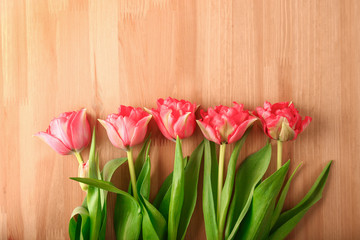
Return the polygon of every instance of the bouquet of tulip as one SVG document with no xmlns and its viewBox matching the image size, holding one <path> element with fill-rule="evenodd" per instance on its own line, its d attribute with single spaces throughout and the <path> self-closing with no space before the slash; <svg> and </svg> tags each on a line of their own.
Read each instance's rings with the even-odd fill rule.
<svg viewBox="0 0 360 240">
<path fill-rule="evenodd" d="M 234 103 L 234 107 L 218 106 L 205 112 L 201 110 L 201 119 L 196 120 L 195 113 L 197 109 L 196 104 L 187 101 L 169 98 L 158 100 L 156 109 L 145 109 L 121 106 L 118 113 L 109 115 L 106 120 L 98 120 L 104 127 L 111 142 L 116 148 L 126 151 L 128 157 L 115 159 L 107 162 L 101 172 L 99 166 L 99 156 L 95 144 L 95 129 L 92 138 L 88 162 L 83 162 L 81 152 L 90 142 L 90 127 L 86 117 L 85 108 L 77 112 L 65 113 L 51 121 L 48 131 L 36 134 L 60 154 L 74 154 L 79 162 L 79 177 L 71 179 L 80 182 L 80 186 L 87 194 L 82 206 L 75 208 L 69 222 L 69 234 L 71 239 L 105 239 L 107 212 L 107 191 L 118 194 L 114 214 L 114 226 L 117 239 L 184 239 L 196 204 L 198 180 L 202 158 L 204 158 L 203 197 L 203 212 L 207 239 L 284 239 L 305 214 L 309 208 L 320 199 L 327 179 L 331 163 L 327 165 L 305 197 L 292 209 L 282 212 L 285 199 L 293 177 L 299 165 L 285 183 L 290 161 L 282 166 L 282 142 L 295 139 L 312 120 L 308 116 L 303 120 L 292 103 L 279 103 L 272 105 L 266 101 L 263 108 L 258 108 L 253 112 L 243 109 L 243 105 Z M 175 143 L 174 169 L 164 181 L 154 200 L 150 201 L 150 180 L 151 163 L 149 153 L 150 135 L 146 139 L 148 124 L 153 117 L 164 137 Z M 262 179 L 269 165 L 271 157 L 271 146 L 269 142 L 262 149 L 246 158 L 236 172 L 236 166 L 240 151 L 254 122 L 260 119 L 265 133 L 271 139 L 277 140 L 278 148 L 278 170 L 268 178 Z M 194 150 L 190 157 L 183 157 L 182 140 L 193 134 L 197 123 L 206 138 Z M 129 187 L 127 191 L 116 188 L 110 181 L 113 174 L 124 162 L 128 162 L 130 177 Z M 235 144 L 228 166 L 224 184 L 224 173 L 225 153 L 227 144 Z M 133 153 L 133 146 L 143 144 L 135 160 Z M 216 153 L 216 144 L 219 144 L 219 159 Z"/>
<path fill-rule="evenodd" d="M 233 108 L 218 106 L 213 109 L 209 108 L 207 112 L 201 112 L 202 119 L 197 121 L 206 139 L 205 144 L 203 208 L 207 239 L 282 239 L 286 237 L 305 214 L 310 207 L 320 199 L 328 175 L 331 162 L 327 165 L 303 200 L 292 209 L 281 213 L 288 190 L 292 179 L 299 166 L 295 170 L 284 185 L 285 178 L 289 168 L 290 160 L 282 166 L 282 142 L 296 139 L 297 135 L 302 132 L 311 121 L 311 117 L 307 117 L 303 120 L 292 103 L 285 102 L 272 105 L 266 101 L 263 108 L 259 108 L 251 114 L 243 110 L 243 106 L 235 103 Z M 265 180 L 262 179 L 269 165 L 271 157 L 271 147 L 270 143 L 244 160 L 236 172 L 236 164 L 240 150 L 245 141 L 251 125 L 256 119 L 260 119 L 265 133 L 271 139 L 277 140 L 278 148 L 278 160 L 277 171 Z M 230 158 L 225 183 L 223 186 L 224 157 L 227 144 L 236 143 Z M 217 162 L 215 144 L 220 145 L 219 160 Z"/>
</svg>

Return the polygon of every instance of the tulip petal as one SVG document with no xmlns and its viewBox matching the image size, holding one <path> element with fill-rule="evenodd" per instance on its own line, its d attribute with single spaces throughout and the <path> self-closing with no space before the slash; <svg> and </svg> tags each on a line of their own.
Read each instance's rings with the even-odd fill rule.
<svg viewBox="0 0 360 240">
<path fill-rule="evenodd" d="M 60 154 L 65 155 L 72 153 L 71 149 L 70 149 L 61 141 L 57 138 L 47 133 L 43 132 L 40 132 L 34 135 L 38 137 L 46 143 L 57 152 Z"/>
<path fill-rule="evenodd" d="M 303 130 L 309 125 L 312 120 L 312 118 L 308 116 L 307 117 L 306 115 L 304 120 L 302 120 L 302 130 Z"/>
<path fill-rule="evenodd" d="M 134 130 L 137 123 L 134 121 L 138 119 L 134 119 L 124 116 L 122 122 L 123 120 L 123 125 L 122 130 L 123 128 L 125 132 L 126 130 L 126 139 L 125 137 L 123 138 L 124 142 L 127 145 L 131 145 L 131 139 L 134 133 Z"/>
<path fill-rule="evenodd" d="M 145 117 L 142 119 L 137 123 L 135 128 L 131 139 L 130 146 L 134 146 L 139 144 L 142 143 L 146 135 L 148 124 L 151 119 L 152 116 L 150 115 L 146 117 Z"/>
<path fill-rule="evenodd" d="M 278 116 L 272 116 L 270 120 L 270 118 L 266 119 L 267 129 L 267 133 L 270 138 L 277 140 L 279 139 L 279 136 L 281 129 L 282 124 L 284 120 L 284 117 Z"/>
<path fill-rule="evenodd" d="M 106 129 L 107 133 L 108 136 L 111 142 L 115 147 L 126 150 L 126 148 L 124 145 L 123 141 L 116 130 L 114 126 L 110 123 L 104 120 L 98 119 L 98 120 L 103 126 Z"/>
<path fill-rule="evenodd" d="M 163 124 L 168 133 L 172 138 L 172 139 L 176 139 L 176 135 L 174 133 L 174 129 L 173 129 L 175 118 L 172 114 L 172 110 L 170 109 L 163 109 L 165 110 L 160 109 L 160 117 Z"/>
<path fill-rule="evenodd" d="M 192 135 L 194 131 L 195 127 L 194 116 L 191 117 L 191 112 L 187 112 L 187 113 L 179 117 L 177 121 L 174 125 L 174 132 L 178 134 L 179 138 L 182 139 Z M 188 121 L 193 121 L 193 123 L 192 123 Z"/>
<path fill-rule="evenodd" d="M 69 126 L 69 121 L 67 118 L 63 117 L 58 117 L 60 118 L 53 119 L 50 123 L 47 133 L 55 137 L 61 141 L 67 148 L 72 149 L 73 149 L 73 146 L 71 138 L 71 130 Z M 72 117 L 71 115 L 70 118 Z"/>
<path fill-rule="evenodd" d="M 71 136 L 74 150 L 80 151 L 90 143 L 91 137 L 91 132 L 89 124 L 86 117 L 86 109 L 81 109 L 83 110 L 78 111 L 72 120 L 70 124 L 71 132 Z"/>
<path fill-rule="evenodd" d="M 281 126 L 281 131 L 280 131 L 278 139 L 281 141 L 286 141 L 293 140 L 295 139 L 297 135 L 293 129 L 291 128 L 287 119 L 288 118 L 283 118 L 283 120 Z"/>
<path fill-rule="evenodd" d="M 223 142 L 228 141 L 229 136 L 234 132 L 234 128 L 229 122 L 226 116 L 222 116 L 222 118 L 223 122 L 220 124 L 216 124 L 220 127 L 218 127 L 218 131 L 221 137 L 221 141 Z"/>
<path fill-rule="evenodd" d="M 216 136 L 215 130 L 209 125 L 201 121 L 197 120 L 196 121 L 200 129 L 205 137 L 205 138 L 218 144 L 221 144 L 220 139 L 219 140 Z"/>
<path fill-rule="evenodd" d="M 161 120 L 160 115 L 157 111 L 151 110 L 151 113 L 158 126 L 158 127 L 164 136 L 168 139 L 173 141 L 174 139 L 168 132 Z"/>
<path fill-rule="evenodd" d="M 247 120 L 242 123 L 242 124 L 238 126 L 234 132 L 228 136 L 228 144 L 233 143 L 239 140 L 243 136 L 245 132 L 257 119 L 258 118 L 254 118 Z"/>
<path fill-rule="evenodd" d="M 125 123 L 124 118 L 123 116 L 118 116 L 115 121 L 114 125 L 115 131 L 116 129 L 119 136 L 122 140 L 122 142 L 124 146 L 128 146 L 130 143 L 130 138 L 129 138 Z"/>
</svg>

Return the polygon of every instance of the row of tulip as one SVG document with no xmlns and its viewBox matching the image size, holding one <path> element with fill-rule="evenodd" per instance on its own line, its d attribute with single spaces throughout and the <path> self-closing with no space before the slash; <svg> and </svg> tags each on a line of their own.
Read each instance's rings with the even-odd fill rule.
<svg viewBox="0 0 360 240">
<path fill-rule="evenodd" d="M 106 206 L 107 191 L 118 193 L 114 216 L 114 223 L 117 239 L 184 239 L 197 200 L 197 185 L 201 162 L 204 157 L 203 212 L 207 239 L 282 239 L 291 231 L 310 207 L 320 199 L 328 174 L 331 162 L 325 168 L 304 199 L 291 210 L 281 213 L 290 183 L 298 167 L 285 183 L 285 179 L 289 166 L 289 161 L 282 166 L 282 142 L 296 139 L 298 135 L 310 124 L 311 118 L 306 116 L 303 120 L 293 103 L 287 102 L 272 104 L 265 102 L 263 108 L 259 107 L 254 111 L 244 110 L 243 105 L 235 102 L 233 107 L 217 106 L 206 111 L 200 110 L 201 119 L 196 120 L 197 105 L 188 101 L 170 98 L 157 100 L 157 108 L 147 109 L 120 106 L 118 113 L 110 114 L 106 120 L 98 120 L 104 126 L 112 145 L 127 152 L 127 158 L 118 158 L 107 162 L 101 172 L 99 166 L 99 156 L 95 148 L 95 129 L 92 136 L 85 109 L 75 112 L 67 112 L 52 120 L 46 132 L 40 132 L 36 134 L 57 152 L 64 155 L 74 154 L 79 162 L 79 178 L 72 178 L 80 183 L 80 187 L 88 193 L 81 207 L 75 208 L 69 224 L 69 234 L 71 239 L 105 239 L 107 211 Z M 153 202 L 149 201 L 150 189 L 150 174 L 151 164 L 149 155 L 150 139 L 146 138 L 148 124 L 153 117 L 163 135 L 168 139 L 176 142 L 173 172 L 165 180 Z M 271 156 L 271 147 L 270 143 L 244 160 L 236 172 L 236 165 L 241 148 L 255 120 L 260 120 L 265 134 L 271 139 L 276 140 L 278 145 L 277 164 L 277 171 L 262 182 L 262 179 L 269 165 Z M 131 181 L 127 192 L 116 188 L 111 182 L 112 175 L 124 162 L 128 162 Z M 189 157 L 184 157 L 182 151 L 182 140 L 192 135 L 196 127 L 197 123 L 205 138 Z M 226 145 L 236 143 L 230 158 L 224 184 L 224 168 Z M 80 153 L 91 142 L 89 160 L 84 162 Z M 134 161 L 133 146 L 142 143 L 143 147 Z M 216 144 L 220 145 L 218 158 L 216 154 Z"/>
</svg>

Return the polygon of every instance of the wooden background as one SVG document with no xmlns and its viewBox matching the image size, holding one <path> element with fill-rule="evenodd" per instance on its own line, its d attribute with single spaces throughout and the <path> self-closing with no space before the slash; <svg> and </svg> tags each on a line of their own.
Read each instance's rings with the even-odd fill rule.
<svg viewBox="0 0 360 240">
<path fill-rule="evenodd" d="M 72 209 L 81 204 L 84 194 L 77 184 L 68 178 L 77 175 L 77 160 L 72 156 L 60 156 L 31 134 L 46 129 L 50 120 L 62 112 L 87 107 L 92 125 L 97 124 L 101 166 L 108 160 L 125 154 L 111 145 L 103 128 L 94 120 L 116 111 L 119 104 L 154 107 L 157 98 L 170 96 L 194 101 L 204 108 L 220 104 L 230 105 L 234 100 L 245 104 L 246 108 L 253 109 L 267 100 L 272 102 L 292 100 L 303 115 L 313 116 L 313 122 L 295 142 L 285 143 L 284 157 L 292 159 L 292 170 L 302 160 L 304 165 L 294 181 L 286 203 L 287 209 L 301 199 L 328 161 L 335 160 L 322 200 L 310 210 L 288 239 L 360 239 L 360 160 L 359 156 L 360 82 L 360 2 L 356 0 L 236 0 L 232 1 L 196 0 L 183 1 L 169 0 L 0 0 L 0 7 L 0 239 L 68 239 L 67 226 Z M 151 152 L 152 170 L 152 198 L 173 165 L 174 144 L 162 137 L 152 120 L 153 143 Z M 198 205 L 187 234 L 187 239 L 205 239 L 201 204 Z M 245 146 L 242 157 L 262 147 L 266 140 L 259 128 L 255 128 Z M 127 165 L 116 173 L 114 183 L 125 190 L 129 180 Z M 184 150 L 188 155 L 202 139 L 198 129 L 194 136 L 184 141 Z M 111 194 L 107 235 L 110 240 L 114 238 L 111 216 L 115 198 Z M 276 168 L 273 160 L 268 175 Z"/>
</svg>

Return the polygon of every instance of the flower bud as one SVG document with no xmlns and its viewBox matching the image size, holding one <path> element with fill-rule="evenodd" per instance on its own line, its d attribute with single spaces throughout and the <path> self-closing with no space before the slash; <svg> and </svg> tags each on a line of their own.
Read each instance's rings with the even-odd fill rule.
<svg viewBox="0 0 360 240">
<path fill-rule="evenodd" d="M 78 175 L 79 177 L 84 178 L 88 178 L 89 176 L 89 161 L 86 161 L 86 163 L 79 164 Z M 81 188 L 82 188 L 82 190 L 86 192 L 88 189 L 88 185 L 83 183 L 79 183 Z"/>
</svg>

